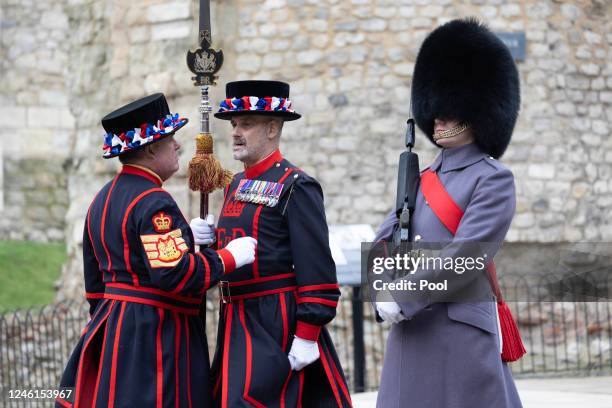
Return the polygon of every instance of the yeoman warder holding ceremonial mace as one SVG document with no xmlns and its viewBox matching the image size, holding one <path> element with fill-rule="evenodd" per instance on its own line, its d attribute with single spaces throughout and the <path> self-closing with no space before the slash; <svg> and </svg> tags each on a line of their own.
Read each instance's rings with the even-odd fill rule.
<svg viewBox="0 0 612 408">
<path fill-rule="evenodd" d="M 330 337 L 324 325 L 334 318 L 340 293 L 333 259 L 329 248 L 322 189 L 317 181 L 283 157 L 278 147 L 284 122 L 298 120 L 301 116 L 295 112 L 289 96 L 289 84 L 277 81 L 237 81 L 226 84 L 226 97 L 215 116 L 232 124 L 233 157 L 244 164 L 244 171 L 236 175 L 224 193 L 224 200 L 217 229 L 201 220 L 199 225 L 194 227 L 204 238 L 212 236 L 214 231 L 218 247 L 223 248 L 241 236 L 250 235 L 257 239 L 256 260 L 251 266 L 239 268 L 219 284 L 222 300 L 217 345 L 212 370 L 214 380 L 213 395 L 216 407 L 350 407 L 351 402 L 345 378 Z"/>
</svg>

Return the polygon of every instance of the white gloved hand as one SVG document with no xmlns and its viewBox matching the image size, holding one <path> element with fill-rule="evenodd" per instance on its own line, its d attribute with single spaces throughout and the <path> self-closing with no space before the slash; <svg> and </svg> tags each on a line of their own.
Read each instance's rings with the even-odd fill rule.
<svg viewBox="0 0 612 408">
<path fill-rule="evenodd" d="M 390 301 L 385 302 L 376 302 L 376 309 L 381 317 L 384 321 L 389 322 L 393 324 L 398 323 L 403 320 L 407 320 L 406 316 L 403 315 L 400 306 L 396 302 Z"/>
<path fill-rule="evenodd" d="M 237 269 L 245 265 L 254 262 L 255 258 L 255 249 L 257 244 L 257 240 L 251 237 L 242 237 L 233 240 L 226 245 L 225 249 L 229 251 L 232 255 L 234 259 Z"/>
<path fill-rule="evenodd" d="M 295 335 L 294 338 L 291 349 L 288 355 L 288 358 L 292 369 L 298 371 L 317 360 L 320 356 L 318 345 L 316 341 L 311 341 L 303 339 Z"/>
<path fill-rule="evenodd" d="M 196 245 L 209 245 L 215 242 L 216 238 L 214 220 L 214 216 L 210 214 L 206 216 L 206 220 L 198 217 L 191 220 L 190 227 L 192 231 L 194 236 L 194 240 Z"/>
</svg>

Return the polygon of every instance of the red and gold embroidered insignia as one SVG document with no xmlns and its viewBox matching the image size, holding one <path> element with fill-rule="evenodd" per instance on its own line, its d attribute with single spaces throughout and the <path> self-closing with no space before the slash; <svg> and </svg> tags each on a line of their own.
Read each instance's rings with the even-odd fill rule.
<svg viewBox="0 0 612 408">
<path fill-rule="evenodd" d="M 235 192 L 234 192 L 223 209 L 222 216 L 227 217 L 239 217 L 247 203 L 241 202 L 236 200 Z"/>
<path fill-rule="evenodd" d="M 156 214 L 152 217 L 152 221 L 155 231 L 161 233 L 166 232 L 171 230 L 172 224 L 172 218 L 162 211 Z"/>
<path fill-rule="evenodd" d="M 188 251 L 188 247 L 184 240 L 180 228 L 161 235 L 156 234 L 142 235 L 140 237 L 152 268 L 157 268 L 172 267 L 178 264 L 184 253 Z"/>
</svg>

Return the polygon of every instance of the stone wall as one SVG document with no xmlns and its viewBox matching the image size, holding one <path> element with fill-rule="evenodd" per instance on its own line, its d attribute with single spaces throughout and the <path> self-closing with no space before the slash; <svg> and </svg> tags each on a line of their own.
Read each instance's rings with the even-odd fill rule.
<svg viewBox="0 0 612 408">
<path fill-rule="evenodd" d="M 2 0 L 0 53 L 1 57 L 0 98 L 0 139 L 2 146 L 3 179 L 0 188 L 3 198 L 0 216 L 0 235 L 4 238 L 42 241 L 53 240 L 64 240 L 65 215 L 68 202 L 66 194 L 67 176 L 64 165 L 70 151 L 69 143 L 75 128 L 75 120 L 70 110 L 68 89 L 69 73 L 67 65 L 70 45 L 69 22 L 60 1 L 45 2 Z"/>
<path fill-rule="evenodd" d="M 425 35 L 434 27 L 452 18 L 471 15 L 478 16 L 498 31 L 525 31 L 527 41 L 526 60 L 518 64 L 522 82 L 522 110 L 513 141 L 503 160 L 516 175 L 518 202 L 517 214 L 507 239 L 511 242 L 553 242 L 612 239 L 612 222 L 608 216 L 612 202 L 612 140 L 609 136 L 612 113 L 612 83 L 610 2 L 583 1 L 572 4 L 549 1 L 512 2 L 475 0 L 469 3 L 449 0 L 361 0 L 343 1 L 272 0 L 240 2 L 239 39 L 235 42 L 236 58 L 227 60 L 242 71 L 240 78 L 280 78 L 291 82 L 295 108 L 304 114 L 304 120 L 287 125 L 284 152 L 323 182 L 329 221 L 333 223 L 378 222 L 389 208 L 394 196 L 398 153 L 402 146 L 405 119 L 409 116 L 410 83 L 416 54 Z M 432 159 L 434 150 L 420 134 L 417 147 L 424 165 Z"/>
<path fill-rule="evenodd" d="M 470 15 L 479 17 L 497 31 L 525 31 L 527 40 L 526 59 L 518 64 L 522 82 L 522 109 L 512 143 L 502 160 L 516 175 L 518 210 L 508 237 L 509 244 L 532 252 L 530 263 L 537 265 L 538 248 L 579 240 L 599 241 L 612 239 L 612 219 L 608 216 L 612 202 L 612 140 L 609 136 L 612 113 L 612 25 L 610 3 L 596 0 L 569 3 L 549 0 L 510 2 L 499 0 L 473 0 L 469 3 L 450 0 L 213 0 L 213 44 L 226 52 L 219 85 L 213 89 L 213 100 L 221 100 L 225 81 L 254 78 L 289 80 L 295 108 L 304 118 L 286 124 L 281 149 L 286 157 L 322 181 L 329 223 L 379 223 L 394 201 L 397 164 L 408 114 L 411 76 L 417 51 L 427 32 L 449 19 Z M 71 259 L 64 272 L 65 294 L 80 293 L 80 243 L 84 213 L 94 194 L 117 169 L 117 162 L 101 160 L 102 131 L 98 120 L 115 107 L 147 93 L 164 90 L 173 109 L 193 119 L 183 134 L 182 170 L 168 186 L 186 213 L 194 216 L 198 198 L 186 190 L 184 169 L 193 151 L 192 135 L 196 133 L 198 96 L 184 62 L 187 49 L 196 47 L 197 0 L 136 0 L 132 1 L 54 0 L 43 2 L 4 0 L 2 8 L 2 75 L 0 91 L 4 177 L 0 233 L 6 236 L 59 240 L 58 227 L 64 232 Z M 217 154 L 226 165 L 237 171 L 241 167 L 230 159 L 228 123 L 214 120 Z M 417 148 L 423 166 L 433 159 L 437 150 L 418 133 Z M 55 211 L 50 203 L 41 211 L 39 203 L 45 183 L 55 183 Z M 220 194 L 213 194 L 212 211 L 218 213 Z M 62 205 L 66 216 L 61 221 L 54 218 Z"/>
</svg>

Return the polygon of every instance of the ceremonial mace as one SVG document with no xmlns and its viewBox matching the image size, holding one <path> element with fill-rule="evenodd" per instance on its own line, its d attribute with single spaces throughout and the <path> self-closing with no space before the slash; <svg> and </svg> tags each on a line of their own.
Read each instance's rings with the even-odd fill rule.
<svg viewBox="0 0 612 408">
<path fill-rule="evenodd" d="M 221 68 L 223 61 L 223 54 L 222 50 L 217 51 L 211 48 L 212 41 L 211 34 L 210 0 L 200 0 L 199 25 L 199 40 L 200 48 L 194 52 L 188 51 L 187 56 L 187 67 L 196 75 L 192 77 L 195 86 L 200 88 L 201 96 L 199 109 L 201 116 L 200 132 L 196 137 L 196 152 L 189 164 L 188 174 L 189 180 L 189 188 L 193 191 L 200 191 L 200 218 L 205 219 L 209 211 L 209 193 L 217 189 L 223 188 L 231 182 L 232 176 L 231 172 L 222 168 L 221 164 L 213 154 L 213 137 L 210 124 L 210 115 L 212 108 L 209 98 L 209 86 L 216 86 L 217 73 Z M 201 317 L 205 323 L 206 311 L 206 303 L 204 300 Z"/>
<path fill-rule="evenodd" d="M 205 218 L 208 212 L 208 194 L 217 189 L 225 187 L 231 181 L 232 173 L 222 168 L 219 162 L 213 155 L 213 139 L 210 127 L 210 115 L 212 108 L 209 98 L 209 86 L 216 86 L 217 73 L 221 68 L 223 61 L 223 54 L 222 50 L 217 51 L 211 48 L 210 0 L 200 0 L 199 33 L 200 48 L 194 52 L 188 51 L 187 56 L 187 67 L 196 75 L 192 78 L 195 86 L 200 87 L 201 95 L 200 107 L 201 121 L 200 133 L 196 138 L 196 153 L 189 165 L 189 189 L 201 192 L 200 217 Z"/>
</svg>

